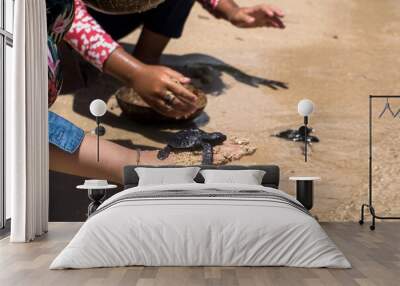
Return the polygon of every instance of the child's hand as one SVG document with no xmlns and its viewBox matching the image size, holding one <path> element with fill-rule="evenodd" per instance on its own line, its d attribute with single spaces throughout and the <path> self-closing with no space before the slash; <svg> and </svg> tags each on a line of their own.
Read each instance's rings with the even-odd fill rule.
<svg viewBox="0 0 400 286">
<path fill-rule="evenodd" d="M 265 27 L 270 27 L 283 29 L 285 26 L 282 21 L 284 14 L 281 10 L 277 9 L 265 4 L 255 6 L 251 7 L 239 7 L 231 11 L 228 20 L 234 25 L 238 27 L 244 28 Z"/>
<path fill-rule="evenodd" d="M 197 96 L 182 85 L 191 81 L 179 72 L 166 67 L 153 65 L 147 65 L 142 63 L 133 57 L 121 48 L 117 48 L 110 56 L 103 67 L 103 71 L 123 81 L 140 95 L 144 101 L 156 111 L 166 116 L 173 118 L 186 118 L 192 114 L 197 110 L 196 102 Z"/>
<path fill-rule="evenodd" d="M 149 105 L 155 110 L 168 117 L 177 118 L 184 118 L 195 112 L 197 108 L 195 104 L 197 96 L 183 86 L 184 83 L 188 83 L 190 79 L 171 69 L 163 66 L 149 65 L 142 65 L 134 75 L 131 84 L 134 89 L 142 98 Z"/>
</svg>

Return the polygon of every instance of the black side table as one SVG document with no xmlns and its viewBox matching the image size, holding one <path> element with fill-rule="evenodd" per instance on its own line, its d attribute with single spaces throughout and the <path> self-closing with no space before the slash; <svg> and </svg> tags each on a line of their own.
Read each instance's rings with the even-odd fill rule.
<svg viewBox="0 0 400 286">
<path fill-rule="evenodd" d="M 296 198 L 307 210 L 311 210 L 313 206 L 313 187 L 314 181 L 319 180 L 320 180 L 320 177 L 290 177 L 289 180 L 294 181 L 296 181 Z"/>
<path fill-rule="evenodd" d="M 98 207 L 102 204 L 106 196 L 106 192 L 108 189 L 112 189 L 117 188 L 117 186 L 108 184 L 107 181 L 103 180 L 85 180 L 85 184 L 77 186 L 77 189 L 84 189 L 88 191 L 88 195 L 90 202 L 87 215 L 89 217 L 92 213 L 96 211 Z"/>
</svg>

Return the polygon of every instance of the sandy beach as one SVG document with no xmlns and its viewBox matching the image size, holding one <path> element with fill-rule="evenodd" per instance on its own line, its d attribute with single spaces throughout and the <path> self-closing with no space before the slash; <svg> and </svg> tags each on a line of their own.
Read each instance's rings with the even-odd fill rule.
<svg viewBox="0 0 400 286">
<path fill-rule="evenodd" d="M 219 131 L 231 136 L 246 137 L 258 149 L 253 155 L 243 158 L 234 164 L 278 164 L 281 168 L 281 189 L 294 194 L 294 183 L 289 181 L 288 176 L 319 176 L 323 179 L 316 183 L 313 213 L 322 221 L 350 221 L 359 219 L 359 206 L 367 199 L 368 181 L 368 94 L 400 94 L 400 2 L 395 0 L 378 1 L 374 0 L 315 0 L 283 1 L 272 0 L 267 3 L 281 7 L 286 13 L 285 21 L 287 28 L 282 31 L 267 29 L 244 30 L 235 28 L 221 20 L 217 20 L 196 4 L 186 25 L 183 37 L 170 43 L 162 62 L 170 66 L 186 69 L 207 94 L 208 104 L 203 115 L 195 121 L 205 131 Z M 102 98 L 107 101 L 110 112 L 104 117 L 104 125 L 107 129 L 106 138 L 128 146 L 138 145 L 163 148 L 166 134 L 179 130 L 178 126 L 143 125 L 129 120 L 122 116 L 114 95 L 121 84 L 88 68 L 92 73 L 87 86 L 59 97 L 51 109 L 90 132 L 94 127 L 96 121 L 89 115 L 88 104 L 95 98 Z M 377 118 L 385 102 L 378 100 L 374 106 L 374 149 L 376 161 L 374 168 L 374 192 L 377 211 L 381 214 L 400 215 L 399 145 L 396 138 L 400 128 L 400 118 Z M 308 164 L 303 161 L 302 144 L 289 142 L 270 135 L 289 128 L 298 128 L 303 122 L 297 111 L 297 102 L 304 98 L 309 98 L 316 104 L 316 110 L 309 120 L 321 142 L 313 144 Z M 122 40 L 129 50 L 138 38 L 139 30 Z M 400 107 L 400 99 L 390 101 L 396 112 Z M 249 0 L 237 1 L 243 5 L 253 3 Z"/>
</svg>

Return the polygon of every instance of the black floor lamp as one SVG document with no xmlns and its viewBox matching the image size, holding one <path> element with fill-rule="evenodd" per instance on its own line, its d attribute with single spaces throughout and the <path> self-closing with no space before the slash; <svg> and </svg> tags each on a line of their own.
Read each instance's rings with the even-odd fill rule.
<svg viewBox="0 0 400 286">
<path fill-rule="evenodd" d="M 307 162 L 308 158 L 307 159 L 308 147 L 308 126 L 308 120 L 314 109 L 314 105 L 312 101 L 308 99 L 304 99 L 298 102 L 298 113 L 302 116 L 304 117 L 304 132 L 305 152 L 305 162 Z"/>
<path fill-rule="evenodd" d="M 100 125 L 100 117 L 101 117 L 106 113 L 107 109 L 106 103 L 102 100 L 98 99 L 96 99 L 91 102 L 90 107 L 90 111 L 92 115 L 96 117 L 96 122 L 97 126 L 95 130 L 95 134 L 97 135 L 97 162 L 99 162 L 99 147 L 100 149 L 99 142 L 99 137 L 103 135 L 104 135 L 105 131 L 104 127 Z"/>
</svg>

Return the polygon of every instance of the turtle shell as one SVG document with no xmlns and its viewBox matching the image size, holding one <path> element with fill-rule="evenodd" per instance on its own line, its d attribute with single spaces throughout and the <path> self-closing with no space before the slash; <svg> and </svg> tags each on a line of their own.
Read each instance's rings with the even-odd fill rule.
<svg viewBox="0 0 400 286">
<path fill-rule="evenodd" d="M 176 133 L 169 139 L 167 143 L 172 147 L 178 149 L 182 149 L 199 147 L 201 143 L 201 137 L 204 133 L 205 134 L 202 130 L 195 128 L 191 129 L 188 129 L 180 131 Z"/>
<path fill-rule="evenodd" d="M 116 93 L 116 98 L 119 105 L 124 113 L 130 118 L 136 121 L 146 123 L 163 122 L 167 122 L 182 121 L 191 120 L 197 117 L 203 111 L 207 104 L 207 100 L 206 96 L 203 92 L 196 88 L 191 85 L 183 85 L 192 92 L 197 95 L 197 100 L 196 104 L 198 108 L 196 112 L 192 114 L 189 118 L 185 119 L 177 119 L 168 117 L 157 112 L 148 105 L 139 95 L 136 91 L 131 88 L 125 87 L 120 88 Z"/>
<path fill-rule="evenodd" d="M 165 0 L 82 0 L 86 5 L 98 11 L 108 14 L 128 14 L 142 12 L 146 11 L 155 7 Z"/>
</svg>

